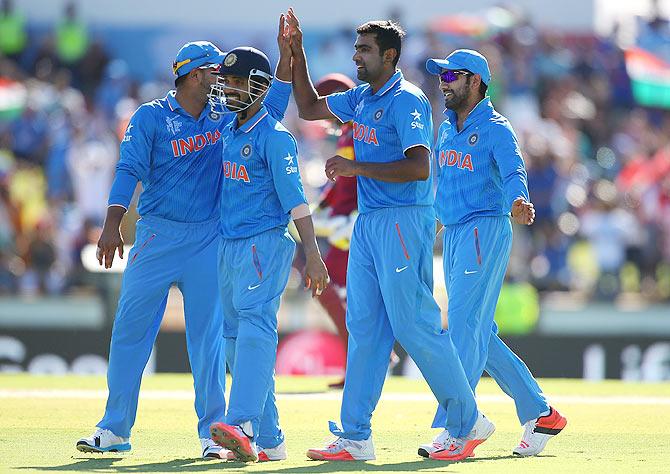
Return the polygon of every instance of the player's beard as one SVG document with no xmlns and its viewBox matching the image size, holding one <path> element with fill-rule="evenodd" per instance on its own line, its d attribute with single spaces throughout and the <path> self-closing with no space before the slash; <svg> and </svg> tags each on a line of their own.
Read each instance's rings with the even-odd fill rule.
<svg viewBox="0 0 670 474">
<path fill-rule="evenodd" d="M 460 109 L 464 105 L 467 100 L 467 91 L 457 91 L 453 89 L 449 91 L 452 93 L 450 99 L 445 96 L 444 101 L 446 109 L 455 110 Z"/>
</svg>

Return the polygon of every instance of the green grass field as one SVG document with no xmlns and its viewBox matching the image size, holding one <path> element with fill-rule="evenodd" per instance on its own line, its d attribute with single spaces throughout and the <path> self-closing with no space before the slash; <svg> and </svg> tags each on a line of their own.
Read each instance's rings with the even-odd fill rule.
<svg viewBox="0 0 670 474">
<path fill-rule="evenodd" d="M 421 472 L 607 472 L 670 472 L 670 384 L 644 384 L 613 382 L 592 383 L 570 380 L 542 380 L 543 389 L 569 421 L 566 429 L 549 443 L 542 455 L 534 458 L 516 458 L 510 453 L 522 435 L 512 404 L 490 379 L 483 380 L 478 391 L 482 411 L 497 424 L 496 433 L 476 450 L 476 457 L 460 463 L 451 464 L 421 459 L 416 453 L 419 444 L 430 440 L 438 431 L 429 429 L 434 407 L 425 382 L 394 378 L 388 381 L 372 421 L 377 460 L 373 462 L 332 463 L 307 461 L 305 451 L 330 439 L 326 421 L 338 419 L 340 392 L 325 391 L 328 378 L 279 378 L 277 385 L 280 416 L 287 439 L 289 459 L 281 462 L 244 465 L 238 462 L 206 461 L 200 459 L 200 448 L 195 431 L 196 420 L 192 405 L 192 381 L 189 375 L 160 375 L 144 379 L 132 441 L 133 449 L 129 454 L 86 455 L 75 450 L 75 442 L 79 437 L 90 434 L 104 409 L 105 383 L 103 377 L 0 375 L 0 472 L 19 474 L 37 472 L 114 472 L 127 473 L 150 472 L 203 472 L 224 470 L 228 472 L 322 473 L 371 471 L 376 473 Z"/>
</svg>

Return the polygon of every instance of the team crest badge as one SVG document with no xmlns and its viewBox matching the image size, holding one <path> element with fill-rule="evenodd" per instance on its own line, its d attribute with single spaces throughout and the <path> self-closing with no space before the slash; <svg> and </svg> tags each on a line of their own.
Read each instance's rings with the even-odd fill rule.
<svg viewBox="0 0 670 474">
<path fill-rule="evenodd" d="M 213 121 L 218 121 L 220 117 L 220 114 L 212 111 L 212 112 L 209 113 L 209 118 Z"/>
<path fill-rule="evenodd" d="M 383 115 L 383 108 L 382 110 L 381 108 L 376 111 L 375 112 L 373 116 L 374 120 L 376 121 L 380 120 Z"/>
<path fill-rule="evenodd" d="M 468 138 L 468 143 L 472 146 L 476 144 L 478 140 L 478 134 L 474 133 Z"/>
<path fill-rule="evenodd" d="M 249 144 L 245 144 L 241 149 L 241 156 L 244 158 L 248 158 L 252 153 L 252 146 Z"/>
<path fill-rule="evenodd" d="M 225 57 L 224 62 L 224 66 L 229 67 L 235 64 L 237 60 L 237 57 L 235 53 L 230 53 Z"/>
</svg>

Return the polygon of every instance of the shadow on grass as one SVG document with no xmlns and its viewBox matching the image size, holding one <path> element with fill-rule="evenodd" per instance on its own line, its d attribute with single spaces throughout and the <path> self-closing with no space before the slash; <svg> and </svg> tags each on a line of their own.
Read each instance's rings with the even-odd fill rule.
<svg viewBox="0 0 670 474">
<path fill-rule="evenodd" d="M 14 468 L 20 470 L 59 471 L 109 472 L 131 473 L 140 472 L 203 472 L 215 469 L 225 469 L 226 464 L 233 467 L 233 464 L 244 465 L 241 463 L 226 463 L 222 461 L 213 460 L 209 461 L 198 458 L 192 458 L 176 459 L 169 461 L 153 463 L 136 464 L 129 466 L 115 466 L 114 463 L 127 458 L 117 457 L 115 458 L 74 458 L 74 462 L 68 464 L 57 466 L 26 466 Z"/>
<path fill-rule="evenodd" d="M 378 465 L 374 464 L 370 464 L 364 461 L 335 462 L 307 461 L 309 465 L 282 469 L 272 469 L 272 473 L 312 473 L 349 472 L 368 471 L 372 472 L 379 471 L 415 471 L 426 472 L 437 471 L 444 472 L 444 468 L 455 467 L 462 463 L 488 462 L 493 461 L 513 459 L 517 459 L 518 456 L 510 456 L 484 457 L 470 458 L 460 462 L 456 463 L 426 459 L 422 459 L 397 463 L 390 463 Z"/>
<path fill-rule="evenodd" d="M 18 470 L 63 471 L 108 472 L 130 473 L 145 472 L 202 472 L 216 470 L 244 471 L 245 464 L 240 462 L 205 461 L 200 458 L 187 458 L 155 463 L 138 464 L 130 466 L 114 466 L 115 462 L 126 459 L 122 457 L 114 458 L 74 458 L 75 462 L 58 466 L 27 466 L 13 468 Z M 459 464 L 484 463 L 514 459 L 524 459 L 517 456 L 503 456 L 470 458 L 458 463 L 453 463 L 424 459 L 395 463 L 390 463 L 378 465 L 368 463 L 364 461 L 338 462 L 305 461 L 306 465 L 293 467 L 282 468 L 280 463 L 272 463 L 267 466 L 273 466 L 268 471 L 275 473 L 314 473 L 312 474 L 339 472 L 382 471 L 413 471 L 426 472 L 437 471 L 444 472 L 446 468 L 459 466 Z"/>
</svg>

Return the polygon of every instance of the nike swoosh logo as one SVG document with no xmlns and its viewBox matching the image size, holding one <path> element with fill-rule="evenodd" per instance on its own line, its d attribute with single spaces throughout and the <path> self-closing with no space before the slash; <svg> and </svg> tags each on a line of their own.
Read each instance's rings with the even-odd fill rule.
<svg viewBox="0 0 670 474">
<path fill-rule="evenodd" d="M 408 267 L 409 266 L 405 266 L 400 268 L 396 267 L 394 272 L 399 273 L 407 269 Z"/>
<path fill-rule="evenodd" d="M 260 282 L 259 284 L 253 286 L 249 285 L 248 288 L 248 290 L 253 290 L 259 287 L 260 286 Z"/>
<path fill-rule="evenodd" d="M 477 273 L 476 269 L 475 271 L 471 271 L 465 270 L 464 274 L 465 273 L 467 275 Z"/>
</svg>

